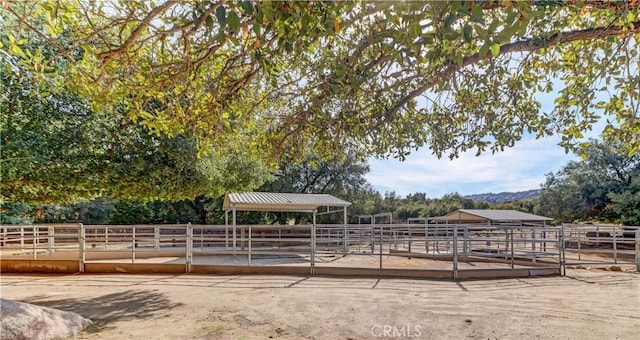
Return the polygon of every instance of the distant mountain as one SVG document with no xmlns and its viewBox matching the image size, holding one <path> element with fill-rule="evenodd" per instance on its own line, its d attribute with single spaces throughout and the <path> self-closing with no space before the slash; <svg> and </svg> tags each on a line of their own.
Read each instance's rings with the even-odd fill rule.
<svg viewBox="0 0 640 340">
<path fill-rule="evenodd" d="M 540 189 L 533 189 L 533 190 L 514 192 L 488 193 L 476 194 L 463 196 L 466 198 L 469 198 L 476 201 L 484 201 L 490 203 L 502 203 L 515 201 L 520 200 L 528 200 L 536 198 L 540 194 Z"/>
</svg>

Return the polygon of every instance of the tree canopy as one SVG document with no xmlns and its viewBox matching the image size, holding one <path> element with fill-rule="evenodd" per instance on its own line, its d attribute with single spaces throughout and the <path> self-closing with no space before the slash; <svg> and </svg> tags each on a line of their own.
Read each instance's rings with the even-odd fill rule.
<svg viewBox="0 0 640 340">
<path fill-rule="evenodd" d="M 324 161 L 342 157 L 389 156 L 402 157 L 423 146 L 440 156 L 471 150 L 494 152 L 513 145 L 524 135 L 545 136 L 559 133 L 567 150 L 583 146 L 583 134 L 599 121 L 606 121 L 604 140 L 617 143 L 628 156 L 640 151 L 640 83 L 638 45 L 640 34 L 640 1 L 555 1 L 377 1 L 373 2 L 210 0 L 201 1 L 45 0 L 21 1 L 0 0 L 0 66 L 2 74 L 3 194 L 10 198 L 61 197 L 62 188 L 42 183 L 70 184 L 80 197 L 118 184 L 111 193 L 135 193 L 153 198 L 191 197 L 204 192 L 183 192 L 175 189 L 198 187 L 200 177 L 213 183 L 201 169 L 224 169 L 225 155 L 236 155 L 266 172 L 284 161 L 302 161 L 310 155 Z M 139 172 L 129 170 L 136 159 L 137 169 L 154 170 L 149 183 L 137 181 Z M 88 171 L 114 167 L 121 176 L 106 176 Z M 254 174 L 241 162 L 238 177 Z M 122 159 L 116 161 L 103 157 L 111 150 Z M 554 100 L 552 109 L 542 104 L 542 97 Z M 184 182 L 168 180 L 177 170 Z M 122 145 L 107 138 L 121 133 Z M 135 156 L 123 150 L 135 145 Z M 216 191 L 229 186 L 217 185 Z"/>
<path fill-rule="evenodd" d="M 2 1 L 2 47 L 32 68 L 34 79 L 49 77 L 102 106 L 124 105 L 128 117 L 162 134 L 190 133 L 201 145 L 240 145 L 268 156 L 301 156 L 311 151 L 331 157 L 348 147 L 364 154 L 404 156 L 413 149 L 427 145 L 434 153 L 454 155 L 468 149 L 497 151 L 514 144 L 524 134 L 544 135 L 562 134 L 564 147 L 575 147 L 597 119 L 608 119 L 605 138 L 621 141 L 629 154 L 640 150 L 638 43 L 640 28 L 639 1 L 463 1 L 443 2 L 221 1 L 82 1 L 78 0 Z M 54 56 L 44 57 L 41 48 L 24 48 L 24 44 L 35 35 L 45 40 L 43 44 L 56 50 Z M 543 111 L 539 94 L 547 94 L 555 100 L 553 109 Z M 61 79 L 55 71 L 62 63 L 70 68 Z M 150 108 L 148 102 L 161 103 Z"/>
<path fill-rule="evenodd" d="M 271 173 L 260 160 L 227 148 L 220 154 L 208 153 L 199 157 L 194 143 L 186 135 L 178 134 L 171 136 L 150 134 L 146 127 L 136 124 L 126 118 L 120 109 L 107 112 L 92 109 L 88 100 L 66 90 L 61 90 L 47 82 L 36 84 L 29 79 L 29 74 L 10 56 L 0 55 L 0 60 L 14 69 L 0 68 L 1 154 L 0 171 L 1 175 L 0 198 L 8 201 L 28 203 L 52 202 L 65 203 L 100 196 L 146 200 L 174 200 L 193 197 L 203 194 L 217 196 L 229 190 L 249 190 L 272 178 Z"/>
</svg>

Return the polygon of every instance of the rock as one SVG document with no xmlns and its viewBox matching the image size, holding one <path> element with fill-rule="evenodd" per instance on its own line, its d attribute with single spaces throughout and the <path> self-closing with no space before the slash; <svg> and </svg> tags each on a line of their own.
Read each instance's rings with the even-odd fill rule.
<svg viewBox="0 0 640 340">
<path fill-rule="evenodd" d="M 91 321 L 75 313 L 4 299 L 0 299 L 0 339 L 65 339 L 74 336 L 91 324 Z"/>
</svg>

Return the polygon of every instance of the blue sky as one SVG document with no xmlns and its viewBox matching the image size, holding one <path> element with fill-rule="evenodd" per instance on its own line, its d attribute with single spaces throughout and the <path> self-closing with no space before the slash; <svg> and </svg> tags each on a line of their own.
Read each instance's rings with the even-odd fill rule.
<svg viewBox="0 0 640 340">
<path fill-rule="evenodd" d="M 493 154 L 489 151 L 476 157 L 474 150 L 461 154 L 459 158 L 451 160 L 446 156 L 439 160 L 426 148 L 415 151 L 402 162 L 395 159 L 380 160 L 370 159 L 370 172 L 365 176 L 375 189 L 383 194 L 388 191 L 395 191 L 397 195 L 405 196 L 410 193 L 423 192 L 429 197 L 436 198 L 454 192 L 464 195 L 472 194 L 522 191 L 539 188 L 545 180 L 545 174 L 558 171 L 571 160 L 579 160 L 579 157 L 571 153 L 565 153 L 564 148 L 557 145 L 560 140 L 560 135 L 535 140 L 535 136 L 524 136 L 515 146 L 502 152 Z M 599 138 L 606 122 L 602 121 L 595 125 L 593 130 L 585 132 L 585 138 Z M 553 96 L 541 95 L 542 110 L 548 112 L 553 110 Z"/>
<path fill-rule="evenodd" d="M 478 193 L 513 191 L 521 191 L 539 188 L 544 181 L 546 173 L 557 171 L 570 160 L 575 160 L 579 158 L 572 154 L 566 154 L 563 148 L 557 145 L 560 137 L 553 137 L 536 140 L 533 138 L 520 140 L 514 147 L 493 155 L 489 152 L 476 157 L 474 151 L 468 152 L 453 160 L 446 157 L 439 159 L 432 155 L 428 149 L 422 149 L 413 153 L 403 162 L 393 159 L 384 160 L 370 159 L 370 172 L 365 176 L 375 189 L 381 192 L 393 191 L 402 196 L 416 192 L 425 192 L 429 198 L 440 197 L 448 193 L 457 192 L 463 195 Z"/>
</svg>

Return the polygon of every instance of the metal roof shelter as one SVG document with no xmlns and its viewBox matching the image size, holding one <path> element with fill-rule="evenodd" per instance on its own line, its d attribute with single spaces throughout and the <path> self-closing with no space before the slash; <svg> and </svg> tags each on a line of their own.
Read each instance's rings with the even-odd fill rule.
<svg viewBox="0 0 640 340">
<path fill-rule="evenodd" d="M 311 213 L 318 210 L 321 207 L 341 207 L 345 208 L 351 205 L 351 203 L 327 194 L 311 194 L 289 193 L 250 192 L 244 193 L 230 193 L 226 195 L 223 204 L 223 210 L 229 211 L 234 208 L 238 211 L 258 211 L 281 212 L 304 212 Z"/>
<path fill-rule="evenodd" d="M 450 222 L 481 223 L 503 223 L 512 222 L 524 223 L 528 222 L 531 223 L 540 222 L 545 223 L 553 219 L 546 217 L 523 212 L 514 210 L 495 210 L 465 209 L 460 209 L 444 216 L 433 218 L 431 220 Z"/>
<path fill-rule="evenodd" d="M 228 213 L 232 211 L 233 235 L 233 249 L 235 253 L 237 241 L 236 222 L 236 211 L 243 211 L 293 212 L 313 213 L 312 247 L 315 247 L 315 233 L 316 219 L 317 215 L 339 212 L 343 212 L 345 239 L 347 234 L 347 208 L 351 203 L 327 194 L 276 193 L 268 192 L 246 192 L 244 193 L 229 193 L 225 195 L 223 206 L 225 213 L 225 223 L 228 227 Z M 326 211 L 318 213 L 319 207 L 326 207 Z M 336 210 L 330 210 L 330 207 L 340 208 Z"/>
</svg>

